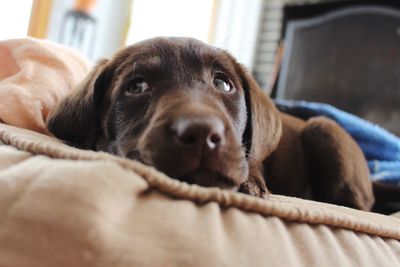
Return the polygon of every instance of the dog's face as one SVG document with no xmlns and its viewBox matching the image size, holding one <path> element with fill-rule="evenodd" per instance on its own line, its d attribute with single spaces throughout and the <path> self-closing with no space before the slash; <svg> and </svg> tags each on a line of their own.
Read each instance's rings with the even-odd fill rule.
<svg viewBox="0 0 400 267">
<path fill-rule="evenodd" d="M 51 113 L 48 120 L 49 129 L 54 135 L 79 147 L 105 151 L 125 157 L 141 161 L 156 168 L 170 176 L 190 183 L 233 189 L 246 182 L 249 176 L 249 168 L 255 168 L 259 162 L 275 148 L 280 136 L 280 121 L 272 104 L 242 67 L 226 52 L 190 38 L 155 38 L 131 46 L 121 51 L 113 59 L 100 61 L 92 72 L 72 94 L 64 99 Z"/>
</svg>

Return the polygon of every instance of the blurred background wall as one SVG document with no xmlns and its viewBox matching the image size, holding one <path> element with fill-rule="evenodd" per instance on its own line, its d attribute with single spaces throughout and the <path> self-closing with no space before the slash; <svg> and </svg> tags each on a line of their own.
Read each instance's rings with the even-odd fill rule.
<svg viewBox="0 0 400 267">
<path fill-rule="evenodd" d="M 0 25 L 9 25 L 0 29 L 0 39 L 22 37 L 29 33 L 32 37 L 44 38 L 76 47 L 92 60 L 110 56 L 121 47 L 148 38 L 156 36 L 190 36 L 229 50 L 243 63 L 250 68 L 252 68 L 259 21 L 264 0 L 117 0 L 15 0 L 0 2 Z"/>
<path fill-rule="evenodd" d="M 5 26 L 0 27 L 0 39 L 23 37 L 28 34 L 34 37 L 47 39 L 69 45 L 77 48 L 85 55 L 94 61 L 102 57 L 109 57 L 122 47 L 144 39 L 156 36 L 190 36 L 225 49 L 231 52 L 237 59 L 251 70 L 262 87 L 266 89 L 270 86 L 269 82 L 281 34 L 283 9 L 284 5 L 323 2 L 323 0 L 183 0 L 34 0 L 0 1 L 0 23 Z"/>
</svg>

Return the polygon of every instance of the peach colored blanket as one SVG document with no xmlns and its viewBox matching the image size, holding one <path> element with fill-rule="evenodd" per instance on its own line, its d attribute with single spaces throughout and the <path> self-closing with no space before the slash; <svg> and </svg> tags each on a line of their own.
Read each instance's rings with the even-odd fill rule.
<svg viewBox="0 0 400 267">
<path fill-rule="evenodd" d="M 7 124 L 29 129 L 43 133 L 47 133 L 45 126 L 45 120 L 49 110 L 53 107 L 57 100 L 68 92 L 77 83 L 86 75 L 90 67 L 89 62 L 76 51 L 57 44 L 46 41 L 28 38 L 3 41 L 0 41 L 0 121 Z"/>
</svg>

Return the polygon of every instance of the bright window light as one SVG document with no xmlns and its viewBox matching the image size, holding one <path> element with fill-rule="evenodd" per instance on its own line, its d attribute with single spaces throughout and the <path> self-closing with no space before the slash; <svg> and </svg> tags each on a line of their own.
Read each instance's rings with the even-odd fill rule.
<svg viewBox="0 0 400 267">
<path fill-rule="evenodd" d="M 0 40 L 25 37 L 27 36 L 32 6 L 32 0 L 14 0 L 12 1 L 0 1 Z"/>
<path fill-rule="evenodd" d="M 133 0 L 131 20 L 131 26 L 128 33 L 127 44 L 131 44 L 145 39 L 157 36 L 185 36 L 197 38 L 205 42 L 210 42 L 210 29 L 212 18 L 214 0 Z"/>
</svg>

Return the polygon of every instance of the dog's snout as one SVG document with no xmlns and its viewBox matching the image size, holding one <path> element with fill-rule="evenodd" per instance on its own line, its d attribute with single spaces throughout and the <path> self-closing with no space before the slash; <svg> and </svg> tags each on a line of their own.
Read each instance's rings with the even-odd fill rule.
<svg viewBox="0 0 400 267">
<path fill-rule="evenodd" d="M 183 117 L 175 120 L 172 125 L 172 131 L 177 142 L 181 145 L 183 145 L 197 149 L 204 149 L 210 151 L 215 149 L 222 145 L 225 141 L 225 128 L 223 122 L 219 118 L 215 117 L 194 118 L 190 117 Z"/>
</svg>

